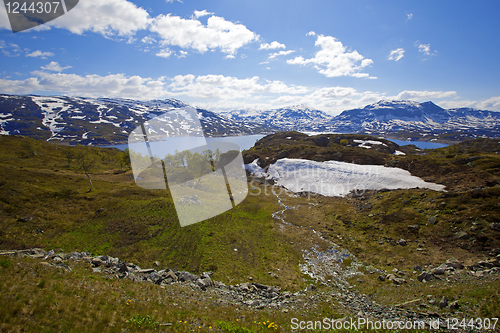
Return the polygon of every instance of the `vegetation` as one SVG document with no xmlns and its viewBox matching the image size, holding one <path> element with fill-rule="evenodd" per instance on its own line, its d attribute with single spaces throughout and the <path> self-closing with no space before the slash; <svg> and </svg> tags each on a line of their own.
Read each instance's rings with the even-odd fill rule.
<svg viewBox="0 0 500 333">
<path fill-rule="evenodd" d="M 203 222 L 180 228 L 169 191 L 141 189 L 134 183 L 126 152 L 108 148 L 60 146 L 23 137 L 0 136 L 0 249 L 5 250 L 39 247 L 66 251 L 89 251 L 94 255 L 107 254 L 149 268 L 158 260 L 162 266 L 199 273 L 213 271 L 212 279 L 228 284 L 255 281 L 295 292 L 315 282 L 299 271 L 303 250 L 319 245 L 310 228 L 354 254 L 356 258 L 342 262 L 345 268 L 359 263 L 362 275 L 353 276 L 350 281 L 354 288 L 389 306 L 432 295 L 436 300 L 443 296 L 460 301 L 461 311 L 468 311 L 470 317 L 499 317 L 500 313 L 498 289 L 500 284 L 496 276 L 438 281 L 424 284 L 416 281 L 415 266 L 436 266 L 453 257 L 467 264 L 488 258 L 500 248 L 500 232 L 492 229 L 491 224 L 500 222 L 498 205 L 500 201 L 500 145 L 494 140 L 474 140 L 444 148 L 400 155 L 352 146 L 355 139 L 380 140 L 366 136 L 331 135 L 327 144 L 320 136 L 309 138 L 293 132 L 279 134 L 274 143 L 268 138 L 243 154 L 246 162 L 258 158 L 269 163 L 284 151 L 290 157 L 315 158 L 319 160 L 341 155 L 338 159 L 352 162 L 353 158 L 365 164 L 372 162 L 406 169 L 425 180 L 447 184 L 447 193 L 419 189 L 371 192 L 345 198 L 330 198 L 314 195 L 305 198 L 295 196 L 270 184 L 250 181 L 248 197 L 232 210 Z M 92 271 L 85 262 L 74 262 L 71 272 L 42 264 L 40 260 L 3 256 L 0 260 L 0 331 L 74 332 L 91 331 L 247 332 L 289 331 L 291 317 L 302 317 L 299 311 L 257 310 L 226 304 L 216 306 L 209 294 L 202 301 L 181 285 L 161 286 L 108 279 Z M 349 315 L 341 305 L 326 302 L 309 310 L 308 318 Z M 372 268 L 389 273 L 395 268 L 403 272 L 408 283 L 398 286 L 388 281 L 381 282 Z M 92 158 L 92 168 L 86 170 L 93 183 L 92 191 L 88 192 L 88 179 L 78 159 L 79 154 Z M 300 227 L 290 228 L 272 218 L 272 214 L 283 209 L 282 204 L 292 207 L 284 212 L 286 221 Z M 407 241 L 407 246 L 396 245 L 401 237 Z M 469 238 L 458 239 L 457 234 L 464 231 Z M 407 228 L 411 225 L 420 225 L 416 233 Z M 318 284 L 318 296 L 327 289 Z M 172 172 L 180 171 L 182 164 L 173 166 Z M 446 310 L 430 307 L 442 315 Z M 427 222 L 436 217 L 436 224 Z"/>
</svg>

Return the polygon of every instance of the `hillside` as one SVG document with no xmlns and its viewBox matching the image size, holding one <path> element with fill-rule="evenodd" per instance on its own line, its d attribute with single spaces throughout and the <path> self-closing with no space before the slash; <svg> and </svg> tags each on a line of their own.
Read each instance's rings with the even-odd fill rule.
<svg viewBox="0 0 500 333">
<path fill-rule="evenodd" d="M 300 156 L 322 161 L 332 156 L 344 161 L 400 167 L 425 180 L 446 185 L 446 192 L 417 189 L 369 192 L 344 198 L 319 196 L 312 193 L 297 195 L 259 179 L 249 178 L 250 194 L 242 203 L 224 214 L 181 229 L 168 191 L 142 189 L 133 184 L 130 170 L 121 168 L 125 154 L 117 150 L 92 147 L 64 147 L 19 136 L 0 136 L 0 250 L 39 248 L 56 251 L 46 259 L 26 254 L 0 256 L 2 330 L 55 331 L 78 331 L 84 322 L 92 330 L 119 331 L 136 327 L 130 322 L 149 317 L 157 323 L 173 323 L 175 332 L 202 331 L 236 332 L 245 328 L 247 332 L 290 331 L 290 318 L 300 317 L 306 307 L 311 318 L 341 318 L 358 315 L 360 311 L 378 319 L 454 317 L 499 317 L 499 286 L 496 255 L 500 253 L 499 200 L 500 162 L 498 142 L 486 139 L 470 141 L 440 149 L 417 152 L 383 141 L 387 146 L 369 143 L 382 140 L 369 136 L 329 135 L 309 137 L 293 132 L 264 137 L 254 148 L 244 152 L 245 161 L 259 159 L 262 166 L 270 165 L 284 151 L 289 158 Z M 87 251 L 91 256 L 108 255 L 147 269 L 185 271 L 198 275 L 211 270 L 211 279 L 227 285 L 203 289 L 188 282 L 160 285 L 117 278 L 116 274 L 94 271 L 86 261 L 61 259 L 72 271 L 58 268 L 57 252 Z M 254 285 L 279 286 L 275 305 L 260 306 Z M 95 188 L 89 193 L 89 183 L 81 168 L 81 155 L 93 160 L 90 177 Z M 453 306 L 438 306 L 444 295 Z M 395 150 L 405 150 L 407 155 L 394 155 Z M 277 327 L 267 327 L 273 321 Z M 408 305 L 393 307 L 409 301 Z"/>
</svg>

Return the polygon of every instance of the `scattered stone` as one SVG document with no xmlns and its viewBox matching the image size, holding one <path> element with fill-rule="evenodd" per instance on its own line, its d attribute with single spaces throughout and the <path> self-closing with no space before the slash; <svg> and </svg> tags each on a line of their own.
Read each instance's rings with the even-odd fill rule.
<svg viewBox="0 0 500 333">
<path fill-rule="evenodd" d="M 470 238 L 470 234 L 469 236 L 466 232 L 463 231 L 461 231 L 455 234 L 455 238 L 461 240 L 465 240 Z"/>
<path fill-rule="evenodd" d="M 452 310 L 456 310 L 459 309 L 460 306 L 457 299 L 456 301 L 454 301 L 449 304 L 449 308 Z"/>
<path fill-rule="evenodd" d="M 416 233 L 419 231 L 420 227 L 420 225 L 410 225 L 407 227 L 409 232 Z"/>
<path fill-rule="evenodd" d="M 405 239 L 401 239 L 397 241 L 396 244 L 401 246 L 405 246 L 407 245 L 407 241 Z"/>
<path fill-rule="evenodd" d="M 386 278 L 382 275 L 380 275 L 379 274 L 378 279 L 383 282 L 383 280 L 384 282 Z"/>
<path fill-rule="evenodd" d="M 28 222 L 32 220 L 34 218 L 31 216 L 24 216 L 26 217 L 22 217 L 17 220 L 20 222 Z"/>
<path fill-rule="evenodd" d="M 423 272 L 417 277 L 418 281 L 423 282 L 427 282 L 432 280 L 436 278 L 435 275 L 432 274 L 427 272 Z"/>
<path fill-rule="evenodd" d="M 155 261 L 153 264 L 153 266 L 159 267 L 160 266 L 160 262 L 159 261 Z"/>
<path fill-rule="evenodd" d="M 439 305 L 440 309 L 442 309 L 448 306 L 448 300 L 446 296 L 443 296 L 443 297 L 440 302 Z"/>
<path fill-rule="evenodd" d="M 463 269 L 463 264 L 458 261 L 458 260 L 454 258 L 449 258 L 451 259 L 446 260 L 445 264 L 449 267 L 451 267 L 455 269 Z"/>
<path fill-rule="evenodd" d="M 491 229 L 496 231 L 500 231 L 500 223 L 492 223 L 489 225 Z"/>
<path fill-rule="evenodd" d="M 437 224 L 437 217 L 435 216 L 430 217 L 427 221 L 427 222 L 429 225 L 433 225 Z"/>
</svg>

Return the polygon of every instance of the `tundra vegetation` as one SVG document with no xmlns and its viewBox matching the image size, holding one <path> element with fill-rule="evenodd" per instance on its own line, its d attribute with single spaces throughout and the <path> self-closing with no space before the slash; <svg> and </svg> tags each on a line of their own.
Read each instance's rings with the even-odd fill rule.
<svg viewBox="0 0 500 333">
<path fill-rule="evenodd" d="M 477 139 L 438 149 L 421 151 L 413 146 L 400 147 L 387 141 L 363 135 L 327 135 L 308 137 L 295 131 L 265 137 L 243 154 L 246 164 L 259 158 L 262 168 L 283 157 L 312 159 L 317 161 L 334 160 L 403 168 L 427 181 L 446 185 L 446 192 L 415 189 L 371 192 L 340 198 L 293 194 L 264 181 L 249 178 L 249 194 L 243 202 L 228 212 L 185 228 L 179 226 L 169 191 L 144 189 L 134 184 L 128 153 L 109 148 L 63 146 L 22 137 L 0 135 L 0 250 L 39 248 L 58 252 L 87 251 L 94 256 L 107 255 L 145 267 L 169 268 L 188 271 L 198 275 L 211 270 L 212 280 L 234 285 L 251 281 L 279 287 L 292 293 L 309 288 L 307 299 L 318 299 L 310 308 L 307 302 L 285 311 L 279 308 L 258 309 L 236 303 L 218 303 L 216 297 L 186 288 L 181 284 L 162 286 L 151 283 L 139 283 L 94 272 L 86 261 L 68 262 L 71 271 L 43 264 L 44 260 L 20 256 L 0 255 L 0 331 L 77 332 L 85 331 L 264 332 L 270 331 L 289 332 L 291 318 L 315 319 L 356 316 L 347 305 L 324 297 L 333 289 L 302 273 L 299 267 L 304 261 L 303 252 L 319 245 L 310 228 L 354 255 L 341 264 L 346 268 L 356 265 L 358 273 L 347 279 L 352 289 L 378 303 L 390 307 L 408 302 L 407 310 L 437 314 L 446 317 L 500 317 L 498 273 L 494 270 L 484 274 L 473 274 L 474 269 L 464 269 L 462 273 L 448 272 L 431 281 L 419 282 L 420 270 L 429 271 L 454 258 L 466 267 L 495 258 L 500 252 L 500 145 L 497 140 Z M 285 221 L 297 227 L 289 227 L 271 216 L 283 208 L 283 203 L 292 208 L 284 213 Z M 353 140 L 377 140 L 386 143 L 369 149 L 361 147 Z M 179 172 L 184 164 L 173 156 L 166 158 L 173 172 Z M 200 158 L 198 173 L 210 172 L 211 168 L 200 155 L 183 158 Z M 443 297 L 458 303 L 456 308 L 438 306 Z M 406 281 L 399 284 L 385 278 L 392 274 Z M 403 151 L 406 155 L 394 155 L 395 150 Z"/>
</svg>

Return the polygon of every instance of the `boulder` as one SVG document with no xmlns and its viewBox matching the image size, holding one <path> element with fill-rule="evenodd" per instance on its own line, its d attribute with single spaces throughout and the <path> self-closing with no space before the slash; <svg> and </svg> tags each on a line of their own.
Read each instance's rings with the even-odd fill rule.
<svg viewBox="0 0 500 333">
<path fill-rule="evenodd" d="M 426 281 L 424 282 L 430 281 L 436 278 L 435 275 L 432 274 L 427 272 L 423 272 L 417 277 L 418 281 L 422 282 Z"/>
<path fill-rule="evenodd" d="M 181 282 L 191 281 L 193 282 L 197 280 L 198 278 L 199 277 L 195 275 L 185 271 L 180 271 L 182 272 L 178 272 L 178 280 Z"/>
<path fill-rule="evenodd" d="M 462 269 L 464 268 L 463 264 L 458 261 L 458 260 L 454 258 L 449 258 L 451 259 L 446 260 L 445 264 L 449 267 L 456 269 Z"/>
</svg>

